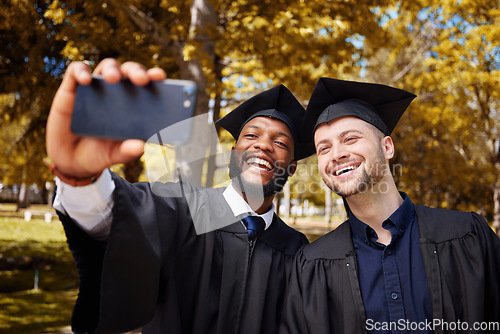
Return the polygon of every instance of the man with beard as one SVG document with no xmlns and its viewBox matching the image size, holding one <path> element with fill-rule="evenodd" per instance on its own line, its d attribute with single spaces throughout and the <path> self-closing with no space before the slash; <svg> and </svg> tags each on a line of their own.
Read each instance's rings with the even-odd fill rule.
<svg viewBox="0 0 500 334">
<path fill-rule="evenodd" d="M 300 144 L 297 130 L 303 119 L 305 110 L 286 87 L 280 85 L 256 95 L 217 122 L 237 139 L 231 158 L 231 178 L 238 180 L 226 188 L 208 189 L 194 186 L 185 181 L 176 183 L 129 183 L 107 169 L 112 165 L 141 156 L 145 143 L 134 140 L 119 142 L 104 139 L 77 136 L 69 131 L 77 83 L 89 84 L 92 79 L 88 67 L 81 62 L 71 63 L 53 102 L 47 125 L 47 150 L 52 162 L 49 166 L 57 177 L 57 193 L 54 203 L 65 229 L 69 245 L 76 262 L 80 280 L 79 294 L 72 317 L 73 331 L 77 333 L 110 333 L 125 332 L 141 327 L 144 333 L 276 333 L 284 299 L 284 295 L 296 251 L 307 242 L 306 237 L 288 226 L 274 214 L 273 198 L 296 168 L 296 161 L 312 153 Z M 109 82 L 116 82 L 125 76 L 138 85 L 165 78 L 165 73 L 158 69 L 146 70 L 137 63 L 120 64 L 113 59 L 105 59 L 97 66 L 95 72 Z M 201 222 L 218 227 L 199 234 L 195 225 Z"/>
<path fill-rule="evenodd" d="M 348 220 L 332 231 L 299 251 L 286 300 L 280 333 L 337 333 L 436 333 L 483 332 L 498 333 L 500 329 L 500 241 L 482 217 L 475 213 L 436 209 L 413 204 L 407 194 L 398 191 L 389 169 L 389 160 L 394 156 L 394 146 L 390 134 L 401 116 L 416 95 L 384 85 L 320 78 L 308 105 L 303 131 L 310 133 L 318 156 L 318 168 L 325 183 L 344 199 L 348 213 Z"/>
</svg>

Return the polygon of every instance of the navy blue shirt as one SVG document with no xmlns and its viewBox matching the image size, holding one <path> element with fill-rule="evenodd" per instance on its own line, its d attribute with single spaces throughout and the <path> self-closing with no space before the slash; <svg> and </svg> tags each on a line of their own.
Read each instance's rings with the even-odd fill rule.
<svg viewBox="0 0 500 334">
<path fill-rule="evenodd" d="M 354 248 L 357 255 L 360 288 L 366 313 L 366 327 L 369 333 L 433 333 L 425 328 L 426 323 L 432 322 L 432 307 L 429 289 L 419 242 L 420 234 L 414 205 L 406 194 L 401 192 L 404 202 L 387 220 L 383 222 L 382 227 L 390 231 L 392 238 L 390 244 L 386 246 L 377 242 L 378 236 L 372 228 L 359 220 L 349 211 L 349 219 L 353 237 Z"/>
</svg>

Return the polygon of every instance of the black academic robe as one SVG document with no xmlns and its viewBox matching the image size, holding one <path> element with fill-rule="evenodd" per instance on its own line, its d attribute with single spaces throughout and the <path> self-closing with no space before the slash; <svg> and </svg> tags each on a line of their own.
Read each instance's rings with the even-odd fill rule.
<svg viewBox="0 0 500 334">
<path fill-rule="evenodd" d="M 293 265 L 293 258 L 298 249 L 308 242 L 306 237 L 288 226 L 274 214 L 272 224 L 250 245 L 246 231 L 241 222 L 236 220 L 222 195 L 223 189 L 199 189 L 185 183 L 182 190 L 178 183 L 155 184 L 153 192 L 149 183 L 130 184 L 113 174 L 115 183 L 113 217 L 110 236 L 105 245 L 95 241 L 79 229 L 69 217 L 60 214 L 79 273 L 80 289 L 72 320 L 73 330 L 78 333 L 119 333 L 143 327 L 143 333 L 216 333 L 225 334 L 234 333 L 273 334 L 277 332 L 287 284 Z M 192 214 L 220 227 L 220 220 L 228 219 L 229 225 L 207 233 L 196 234 L 192 219 Z M 191 212 L 185 199 L 190 198 Z"/>
<path fill-rule="evenodd" d="M 432 303 L 433 319 L 439 319 L 444 326 L 436 326 L 434 333 L 455 333 L 460 331 L 451 330 L 459 322 L 466 322 L 470 331 L 475 322 L 500 322 L 500 240 L 493 232 L 482 217 L 474 213 L 469 213 L 416 206 L 417 218 L 421 236 L 420 242 Z M 324 333 L 347 334 L 366 333 L 366 317 L 359 285 L 356 255 L 352 241 L 349 220 L 336 229 L 300 250 L 296 257 L 296 264 L 290 283 L 280 330 L 280 334 L 298 333 L 303 334 L 309 333 L 320 334 Z M 499 333 L 491 329 L 490 333 Z"/>
</svg>

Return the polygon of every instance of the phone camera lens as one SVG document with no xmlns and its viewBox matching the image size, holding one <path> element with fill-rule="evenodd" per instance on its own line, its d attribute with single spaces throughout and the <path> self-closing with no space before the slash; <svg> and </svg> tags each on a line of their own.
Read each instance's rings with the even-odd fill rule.
<svg viewBox="0 0 500 334">
<path fill-rule="evenodd" d="M 194 92 L 194 87 L 187 86 L 183 88 L 184 94 L 187 96 L 191 96 Z"/>
</svg>

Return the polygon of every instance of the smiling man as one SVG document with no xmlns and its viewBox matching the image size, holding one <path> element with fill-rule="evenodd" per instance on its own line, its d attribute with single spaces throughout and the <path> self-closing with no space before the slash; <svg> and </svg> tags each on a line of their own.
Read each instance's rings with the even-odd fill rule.
<svg viewBox="0 0 500 334">
<path fill-rule="evenodd" d="M 349 219 L 333 231 L 299 250 L 288 294 L 280 333 L 334 333 L 338 334 L 375 333 L 441 333 L 474 332 L 499 333 L 500 326 L 500 241 L 481 216 L 475 213 L 436 209 L 413 204 L 407 194 L 398 191 L 389 167 L 389 160 L 394 156 L 394 146 L 390 134 L 415 95 L 402 90 L 383 85 L 321 78 L 318 82 L 309 103 L 303 130 L 315 144 L 319 171 L 325 183 L 345 200 Z"/>
<path fill-rule="evenodd" d="M 276 334 L 284 300 L 284 295 L 295 254 L 299 248 L 308 242 L 304 235 L 289 227 L 274 214 L 273 198 L 296 168 L 296 161 L 312 153 L 298 138 L 297 129 L 303 120 L 305 110 L 287 88 L 280 85 L 256 95 L 218 121 L 219 125 L 228 130 L 237 141 L 232 151 L 230 174 L 233 181 L 227 188 L 207 189 L 196 187 L 184 181 L 177 183 L 129 183 L 107 169 L 112 165 L 141 155 L 145 143 L 134 141 L 114 142 L 104 139 L 75 136 L 70 130 L 76 83 L 89 84 L 91 79 L 88 66 L 77 62 L 70 65 L 53 102 L 47 125 L 47 148 L 57 180 L 57 193 L 54 204 L 64 225 L 69 245 L 75 259 L 80 278 L 80 289 L 72 320 L 73 331 L 77 333 L 119 333 L 142 327 L 142 333 L 233 333 Z M 111 83 L 127 76 L 135 85 L 165 79 L 165 73 L 157 69 L 146 70 L 138 64 L 128 62 L 122 65 L 108 58 L 99 64 L 95 72 Z M 206 233 L 196 233 L 195 222 L 198 217 L 212 226 L 224 226 Z"/>
<path fill-rule="evenodd" d="M 217 124 L 228 130 L 238 140 L 232 150 L 229 167 L 229 176 L 233 181 L 232 185 L 245 200 L 257 213 L 263 213 L 271 207 L 275 194 L 281 191 L 289 176 L 294 174 L 296 167 L 296 154 L 300 158 L 312 154 L 312 146 L 305 147 L 298 138 L 299 121 L 304 115 L 299 112 L 300 104 L 284 86 L 281 85 L 254 97 L 217 122 Z M 295 151 L 294 155 L 290 156 L 290 150 Z M 282 106 L 272 104 L 277 102 Z"/>
<path fill-rule="evenodd" d="M 237 190 L 247 199 L 254 197 L 268 199 L 272 199 L 273 195 L 281 191 L 289 175 L 294 173 L 296 168 L 296 161 L 290 161 L 288 150 L 294 146 L 294 140 L 286 124 L 282 122 L 277 123 L 274 119 L 261 116 L 251 120 L 245 124 L 237 142 L 233 149 L 229 166 L 229 175 L 232 180 L 238 181 L 234 184 Z M 266 146 L 271 142 L 275 143 L 277 148 L 274 150 L 273 154 L 269 153 Z M 266 210 L 270 205 L 270 203 L 262 203 L 262 210 Z M 259 152 L 250 148 L 258 146 Z M 274 129 L 276 133 L 269 133 L 269 129 Z"/>
</svg>

